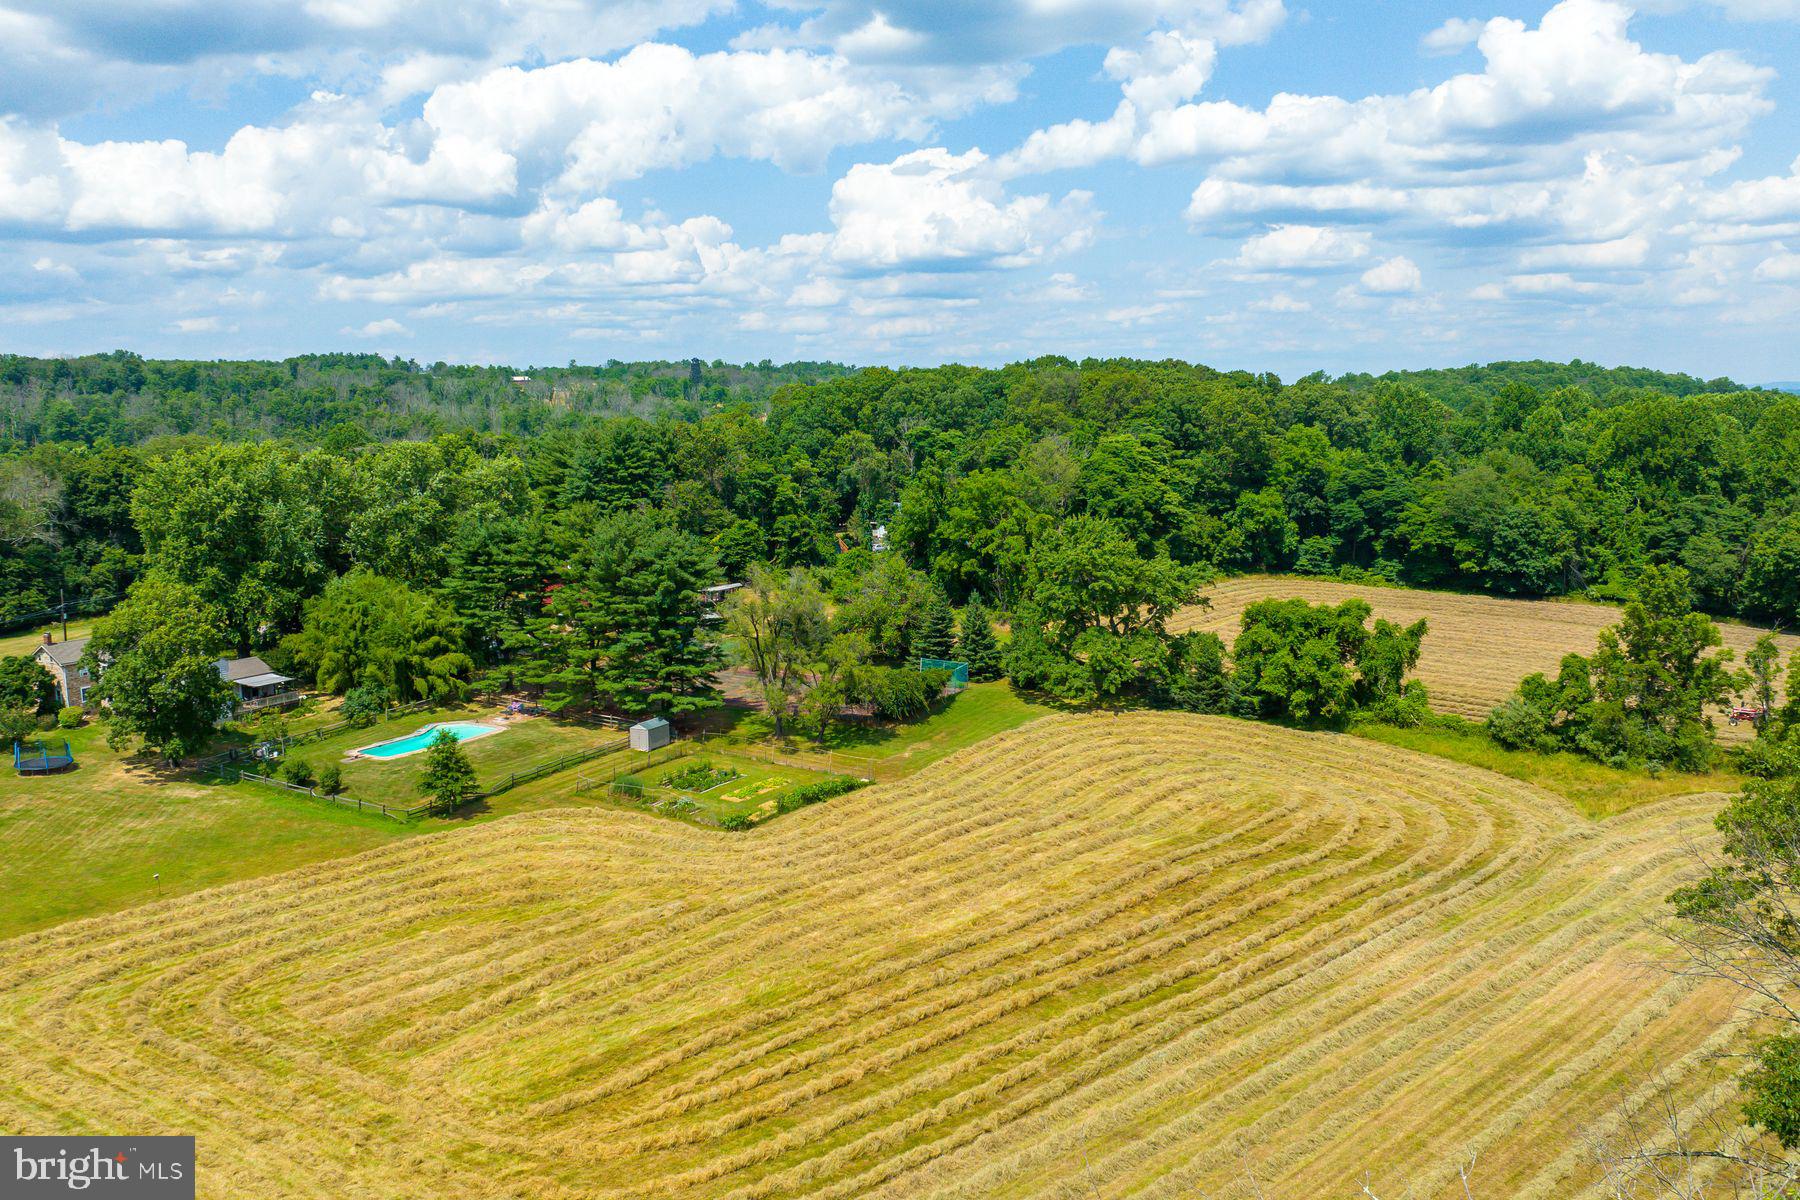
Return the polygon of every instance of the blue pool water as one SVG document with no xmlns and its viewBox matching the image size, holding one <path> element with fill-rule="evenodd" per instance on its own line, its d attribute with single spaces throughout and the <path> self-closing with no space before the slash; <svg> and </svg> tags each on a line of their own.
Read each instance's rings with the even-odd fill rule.
<svg viewBox="0 0 1800 1200">
<path fill-rule="evenodd" d="M 469 722 L 449 722 L 427 725 L 409 736 L 362 748 L 359 752 L 366 757 L 379 758 L 393 758 L 417 752 L 428 748 L 440 730 L 449 730 L 458 741 L 467 741 L 501 731 L 498 727 L 484 724 Z"/>
</svg>

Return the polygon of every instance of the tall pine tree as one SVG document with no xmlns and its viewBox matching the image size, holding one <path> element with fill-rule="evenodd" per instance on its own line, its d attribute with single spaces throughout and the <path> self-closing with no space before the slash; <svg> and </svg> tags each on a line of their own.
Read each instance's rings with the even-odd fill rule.
<svg viewBox="0 0 1800 1200">
<path fill-rule="evenodd" d="M 934 590 L 922 622 L 912 641 L 912 654 L 915 659 L 949 659 L 955 651 L 955 616 L 947 598 L 941 590 Z"/>
<path fill-rule="evenodd" d="M 970 678 L 977 681 L 997 679 L 1003 674 L 1002 652 L 992 624 L 991 616 L 977 594 L 971 598 L 963 613 L 960 633 L 957 640 L 955 656 L 968 663 Z"/>
<path fill-rule="evenodd" d="M 719 646 L 702 634 L 699 592 L 717 579 L 717 562 L 705 541 L 666 525 L 652 512 L 624 512 L 604 517 L 565 582 L 550 592 L 543 617 L 528 624 L 534 647 L 521 674 L 547 688 L 546 705 L 556 710 L 578 703 L 612 707 L 630 714 L 692 712 L 717 704 L 715 675 L 723 659 Z"/>
</svg>

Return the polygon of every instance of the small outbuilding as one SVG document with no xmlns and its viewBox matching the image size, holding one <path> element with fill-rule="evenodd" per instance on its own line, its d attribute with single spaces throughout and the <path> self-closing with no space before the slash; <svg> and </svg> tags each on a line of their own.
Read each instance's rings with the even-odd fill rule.
<svg viewBox="0 0 1800 1200">
<path fill-rule="evenodd" d="M 741 582 L 729 582 L 702 588 L 699 594 L 700 616 L 703 622 L 717 622 L 724 620 L 723 603 L 732 593 L 744 587 Z"/>
<path fill-rule="evenodd" d="M 669 722 L 662 718 L 653 718 L 632 725 L 629 730 L 629 746 L 634 751 L 648 752 L 666 746 L 672 741 L 673 729 Z"/>
</svg>

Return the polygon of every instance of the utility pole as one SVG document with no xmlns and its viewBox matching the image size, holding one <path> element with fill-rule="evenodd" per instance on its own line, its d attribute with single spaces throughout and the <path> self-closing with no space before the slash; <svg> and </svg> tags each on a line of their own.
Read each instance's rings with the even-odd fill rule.
<svg viewBox="0 0 1800 1200">
<path fill-rule="evenodd" d="M 61 619 L 63 641 L 67 643 L 68 639 L 67 616 L 66 587 L 59 590 L 59 611 Z"/>
</svg>

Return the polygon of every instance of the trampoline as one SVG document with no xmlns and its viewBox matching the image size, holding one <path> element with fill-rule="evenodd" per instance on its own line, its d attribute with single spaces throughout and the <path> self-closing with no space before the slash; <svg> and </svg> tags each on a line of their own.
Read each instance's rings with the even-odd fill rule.
<svg viewBox="0 0 1800 1200">
<path fill-rule="evenodd" d="M 16 741 L 13 748 L 15 769 L 22 775 L 44 775 L 72 769 L 75 763 L 70 744 L 66 739 L 60 753 L 42 742 L 36 743 L 28 747 Z"/>
</svg>

